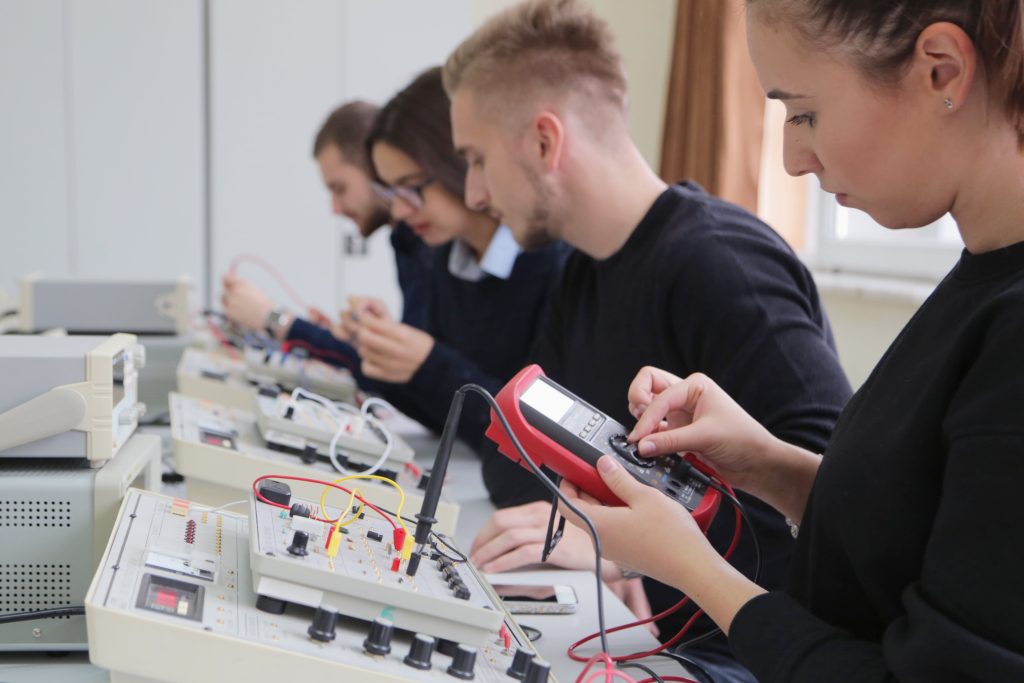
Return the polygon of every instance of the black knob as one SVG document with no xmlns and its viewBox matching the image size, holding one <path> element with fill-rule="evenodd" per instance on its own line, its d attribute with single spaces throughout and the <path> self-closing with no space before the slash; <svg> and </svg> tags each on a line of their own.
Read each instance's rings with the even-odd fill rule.
<svg viewBox="0 0 1024 683">
<path fill-rule="evenodd" d="M 370 633 L 364 641 L 363 646 L 365 651 L 370 654 L 383 656 L 391 652 L 391 642 L 394 631 L 394 626 L 391 621 L 383 618 L 376 618 L 371 625 Z"/>
<path fill-rule="evenodd" d="M 550 664 L 536 660 L 532 660 L 527 666 L 524 679 L 524 683 L 548 683 L 550 672 Z"/>
<path fill-rule="evenodd" d="M 535 658 L 535 653 L 520 649 L 517 649 L 514 654 L 512 662 L 505 673 L 510 677 L 522 680 L 524 678 L 528 664 Z"/>
<path fill-rule="evenodd" d="M 311 445 L 306 445 L 302 452 L 299 455 L 301 461 L 305 464 L 309 465 L 317 462 L 319 456 L 315 446 Z"/>
<path fill-rule="evenodd" d="M 424 634 L 417 634 L 414 639 L 408 655 L 403 660 L 405 664 L 417 669 L 424 670 L 430 669 L 431 665 L 430 659 L 431 659 L 435 645 L 435 638 Z"/>
<path fill-rule="evenodd" d="M 329 642 L 334 640 L 336 636 L 335 630 L 338 617 L 338 612 L 328 608 L 318 607 L 315 612 L 312 625 L 308 628 L 307 633 L 311 639 L 322 642 Z"/>
<path fill-rule="evenodd" d="M 630 444 L 626 439 L 626 435 L 622 434 L 609 436 L 609 444 L 613 451 L 621 457 L 629 462 L 640 467 L 647 468 L 653 467 L 658 462 L 654 459 L 640 457 L 638 448 L 636 444 Z"/>
<path fill-rule="evenodd" d="M 452 659 L 452 664 L 448 667 L 447 673 L 452 676 L 464 680 L 472 680 L 475 676 L 474 671 L 477 649 L 471 646 L 459 645 Z"/>
<path fill-rule="evenodd" d="M 293 537 L 291 545 L 286 550 L 291 554 L 297 556 L 304 556 L 308 555 L 307 545 L 308 543 L 308 533 L 301 531 L 296 531 Z"/>
</svg>

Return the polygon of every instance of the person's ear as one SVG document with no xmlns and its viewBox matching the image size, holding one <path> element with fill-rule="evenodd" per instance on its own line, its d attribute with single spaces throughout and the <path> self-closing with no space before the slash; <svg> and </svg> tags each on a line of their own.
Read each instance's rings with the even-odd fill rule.
<svg viewBox="0 0 1024 683">
<path fill-rule="evenodd" d="M 532 126 L 532 136 L 538 161 L 544 169 L 549 171 L 557 168 L 561 161 L 564 150 L 565 138 L 565 129 L 562 120 L 554 113 L 550 111 L 543 111 L 535 117 Z"/>
<path fill-rule="evenodd" d="M 921 33 L 916 42 L 914 59 L 926 68 L 921 71 L 927 74 L 928 81 L 925 87 L 935 96 L 936 102 L 947 110 L 954 110 L 964 103 L 973 85 L 977 69 L 978 56 L 973 42 L 963 29 L 951 22 L 937 22 L 926 27 Z"/>
</svg>

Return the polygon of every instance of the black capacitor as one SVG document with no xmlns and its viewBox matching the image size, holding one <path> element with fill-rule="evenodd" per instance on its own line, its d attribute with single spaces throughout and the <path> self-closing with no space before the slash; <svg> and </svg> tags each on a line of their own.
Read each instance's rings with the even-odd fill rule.
<svg viewBox="0 0 1024 683">
<path fill-rule="evenodd" d="M 286 483 L 271 479 L 260 482 L 258 492 L 266 499 L 272 502 L 286 507 L 290 505 L 291 495 L 290 487 Z"/>
</svg>

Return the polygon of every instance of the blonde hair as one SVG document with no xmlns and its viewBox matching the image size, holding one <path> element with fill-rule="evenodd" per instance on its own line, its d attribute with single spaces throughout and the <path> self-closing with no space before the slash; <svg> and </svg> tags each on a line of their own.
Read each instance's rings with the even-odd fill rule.
<svg viewBox="0 0 1024 683">
<path fill-rule="evenodd" d="M 590 103 L 605 103 L 625 114 L 627 103 L 627 80 L 620 55 L 608 24 L 581 0 L 527 0 L 505 10 L 488 20 L 450 54 L 443 70 L 444 87 L 450 96 L 465 86 L 494 110 L 505 110 L 532 97 L 537 91 L 581 95 Z"/>
</svg>

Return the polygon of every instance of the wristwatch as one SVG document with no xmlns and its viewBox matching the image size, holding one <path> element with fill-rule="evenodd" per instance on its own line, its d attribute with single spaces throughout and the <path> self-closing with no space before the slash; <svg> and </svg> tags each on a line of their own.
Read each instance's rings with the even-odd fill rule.
<svg viewBox="0 0 1024 683">
<path fill-rule="evenodd" d="M 264 329 L 269 337 L 276 339 L 279 333 L 287 330 L 291 323 L 293 317 L 286 309 L 278 308 L 270 311 L 266 316 Z"/>
</svg>

